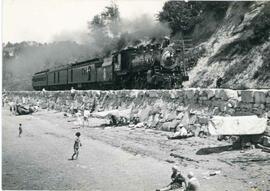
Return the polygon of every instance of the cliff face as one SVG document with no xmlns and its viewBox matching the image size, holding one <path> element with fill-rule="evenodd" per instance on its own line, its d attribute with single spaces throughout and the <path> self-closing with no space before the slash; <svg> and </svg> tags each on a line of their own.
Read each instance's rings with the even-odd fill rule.
<svg viewBox="0 0 270 191">
<path fill-rule="evenodd" d="M 223 79 L 223 87 L 226 88 L 244 89 L 249 88 L 270 88 L 270 44 L 269 40 L 270 26 L 270 2 L 231 2 L 225 16 L 222 20 L 214 33 L 206 41 L 199 44 L 196 48 L 200 48 L 204 50 L 204 54 L 200 56 L 196 64 L 189 73 L 190 81 L 184 83 L 185 87 L 215 87 L 217 76 L 221 76 Z"/>
</svg>

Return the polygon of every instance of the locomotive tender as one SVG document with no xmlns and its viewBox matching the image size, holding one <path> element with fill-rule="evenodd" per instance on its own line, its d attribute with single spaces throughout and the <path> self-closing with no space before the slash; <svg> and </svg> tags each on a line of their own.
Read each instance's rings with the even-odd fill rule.
<svg viewBox="0 0 270 191">
<path fill-rule="evenodd" d="M 182 82 L 188 80 L 188 77 L 185 68 L 185 64 L 183 54 L 173 44 L 169 46 L 169 43 L 162 43 L 162 45 L 158 44 L 135 47 L 130 47 L 114 53 L 109 57 L 103 58 L 96 58 L 80 62 L 77 62 L 56 68 L 50 69 L 35 73 L 32 78 L 32 85 L 35 90 L 42 90 L 43 88 L 47 90 L 67 90 L 72 88 L 79 89 L 95 89 L 99 90 L 118 89 L 169 89 L 182 87 Z"/>
</svg>

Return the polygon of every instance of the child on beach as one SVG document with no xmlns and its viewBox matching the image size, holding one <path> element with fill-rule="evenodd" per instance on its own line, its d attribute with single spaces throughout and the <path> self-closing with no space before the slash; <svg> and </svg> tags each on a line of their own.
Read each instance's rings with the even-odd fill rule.
<svg viewBox="0 0 270 191">
<path fill-rule="evenodd" d="M 21 137 L 22 131 L 22 124 L 20 122 L 19 127 L 19 137 Z"/>
<path fill-rule="evenodd" d="M 75 155 L 77 157 L 75 159 L 77 159 L 79 154 L 79 147 L 82 146 L 82 145 L 79 138 L 80 138 L 80 134 L 81 136 L 80 132 L 78 132 L 74 135 L 76 135 L 76 138 L 74 144 L 74 152 L 71 158 L 71 160 L 75 160 L 74 159 Z"/>
</svg>

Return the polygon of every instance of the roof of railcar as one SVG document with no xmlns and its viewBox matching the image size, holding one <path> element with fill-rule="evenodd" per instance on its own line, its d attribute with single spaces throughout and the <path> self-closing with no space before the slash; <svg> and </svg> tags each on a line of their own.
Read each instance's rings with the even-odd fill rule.
<svg viewBox="0 0 270 191">
<path fill-rule="evenodd" d="M 99 62 L 97 63 L 103 62 L 103 58 L 94 58 L 92 59 L 86 60 L 84 61 L 76 62 L 64 65 L 56 66 L 52 68 L 41 71 L 34 74 L 34 75 L 41 74 L 47 72 L 52 72 L 57 71 L 68 68 L 68 67 L 73 66 L 78 66 L 83 65 L 89 63 L 95 63 Z"/>
<path fill-rule="evenodd" d="M 39 72 L 37 72 L 33 75 L 35 75 L 47 72 L 48 71 L 50 70 L 47 69 Z"/>
<path fill-rule="evenodd" d="M 72 63 L 71 65 L 74 66 L 82 65 L 90 62 L 103 62 L 103 58 L 94 58 L 92 59 L 79 62 Z"/>
<path fill-rule="evenodd" d="M 127 47 L 118 51 L 115 51 L 111 54 L 113 55 L 124 52 L 135 50 L 138 48 L 135 47 Z"/>
</svg>

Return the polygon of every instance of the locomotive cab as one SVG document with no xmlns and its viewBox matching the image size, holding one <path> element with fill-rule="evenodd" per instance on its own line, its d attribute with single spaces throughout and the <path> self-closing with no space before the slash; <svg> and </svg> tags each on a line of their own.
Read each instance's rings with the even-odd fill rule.
<svg viewBox="0 0 270 191">
<path fill-rule="evenodd" d="M 128 48 L 114 53 L 113 54 L 113 59 L 112 64 L 113 62 L 114 71 L 115 85 L 116 89 L 129 88 L 127 89 L 132 88 L 131 79 L 132 79 L 130 74 L 132 71 L 132 64 L 131 62 L 133 58 L 133 53 L 135 50 L 135 48 Z"/>
<path fill-rule="evenodd" d="M 131 62 L 133 58 L 132 57 L 133 54 L 131 53 L 135 51 L 135 48 L 129 48 L 127 49 L 126 49 L 113 53 L 113 60 L 114 68 L 115 72 L 122 73 L 127 73 L 131 67 Z"/>
</svg>

